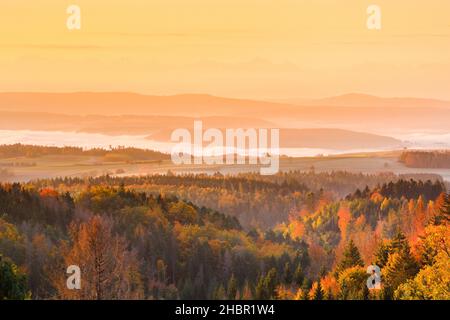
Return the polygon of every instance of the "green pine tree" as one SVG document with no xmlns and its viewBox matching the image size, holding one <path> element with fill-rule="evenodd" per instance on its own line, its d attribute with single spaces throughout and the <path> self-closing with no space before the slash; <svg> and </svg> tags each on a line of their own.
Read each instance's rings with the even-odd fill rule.
<svg viewBox="0 0 450 320">
<path fill-rule="evenodd" d="M 409 245 L 408 247 L 403 248 L 397 252 L 390 253 L 386 266 L 382 269 L 383 283 L 384 296 L 388 299 L 392 298 L 394 292 L 398 286 L 415 276 L 419 270 L 418 264 L 412 256 L 409 249 Z"/>
<path fill-rule="evenodd" d="M 362 287 L 362 299 L 365 300 L 369 300 L 370 298 L 370 292 L 366 284 L 363 284 Z"/>
<path fill-rule="evenodd" d="M 365 268 L 358 266 L 348 268 L 343 271 L 339 274 L 338 282 L 340 294 L 340 298 L 344 300 L 364 300 L 365 292 L 367 288 L 366 281 L 368 276 Z"/>
<path fill-rule="evenodd" d="M 315 287 L 314 291 L 313 292 L 312 300 L 323 300 L 325 295 L 325 294 L 319 281 Z"/>
<path fill-rule="evenodd" d="M 227 288 L 227 296 L 229 300 L 235 300 L 236 298 L 237 293 L 238 289 L 237 288 L 237 281 L 233 273 L 231 277 L 229 280 Z"/>
<path fill-rule="evenodd" d="M 194 294 L 194 289 L 193 284 L 190 278 L 187 278 L 186 281 L 185 281 L 181 291 L 181 297 L 184 299 L 192 299 L 192 298 Z"/>
<path fill-rule="evenodd" d="M 272 268 L 267 274 L 264 280 L 264 288 L 266 295 L 267 298 L 265 299 L 271 299 L 275 295 L 276 283 L 277 276 L 276 269 L 274 268 Z"/>
<path fill-rule="evenodd" d="M 275 294 L 276 284 L 276 279 L 277 277 L 275 268 L 272 268 L 265 276 L 261 275 L 258 281 L 257 285 L 255 289 L 255 295 L 256 299 L 263 300 L 268 300 L 273 298 Z"/>
<path fill-rule="evenodd" d="M 288 263 L 287 261 L 284 267 L 283 278 L 284 283 L 289 284 L 292 282 L 292 274 L 289 261 Z"/>
<path fill-rule="evenodd" d="M 401 250 L 405 249 L 409 250 L 409 244 L 407 240 L 405 235 L 400 231 L 398 231 L 394 237 L 390 242 L 390 251 L 393 252 L 398 252 Z"/>
<path fill-rule="evenodd" d="M 353 240 L 350 240 L 346 247 L 344 251 L 342 260 L 340 262 L 337 267 L 337 272 L 338 274 L 345 270 L 346 269 L 357 266 L 364 266 L 364 264 L 362 260 L 358 249 L 354 243 Z"/>
<path fill-rule="evenodd" d="M 404 250 L 408 251 L 410 250 L 408 242 L 404 234 L 399 230 L 391 241 L 387 242 L 382 242 L 378 247 L 375 253 L 375 264 L 381 268 L 382 268 L 387 264 L 388 260 L 390 254 Z"/>
<path fill-rule="evenodd" d="M 387 243 L 383 242 L 381 242 L 378 246 L 375 252 L 375 264 L 381 268 L 385 266 L 388 260 L 391 249 L 389 245 Z"/>
<path fill-rule="evenodd" d="M 18 270 L 17 266 L 8 259 L 4 258 L 0 254 L 0 300 L 20 300 L 29 299 L 30 297 L 29 291 L 27 289 L 27 277 Z"/>
<path fill-rule="evenodd" d="M 320 269 L 319 273 L 319 277 L 320 279 L 326 276 L 327 274 L 327 270 L 325 266 L 322 266 Z"/>
<path fill-rule="evenodd" d="M 302 293 L 301 300 L 309 300 L 309 293 L 311 286 L 309 280 L 306 278 L 304 278 L 302 286 Z"/>
<path fill-rule="evenodd" d="M 263 300 L 267 299 L 264 284 L 264 279 L 265 279 L 264 275 L 261 275 L 258 280 L 257 284 L 255 288 L 255 299 L 259 300 Z"/>
<path fill-rule="evenodd" d="M 301 286 L 303 283 L 305 277 L 301 266 L 299 265 L 298 265 L 294 273 L 293 277 L 293 281 L 297 286 Z"/>
</svg>

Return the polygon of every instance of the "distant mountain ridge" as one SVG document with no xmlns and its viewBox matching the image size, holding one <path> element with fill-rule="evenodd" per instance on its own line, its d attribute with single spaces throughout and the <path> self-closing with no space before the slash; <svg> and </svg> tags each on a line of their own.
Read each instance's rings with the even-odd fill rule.
<svg viewBox="0 0 450 320">
<path fill-rule="evenodd" d="M 285 103 L 289 103 L 298 105 L 319 106 L 351 107 L 414 107 L 450 108 L 450 101 L 433 99 L 402 97 L 392 97 L 386 98 L 373 95 L 354 93 L 347 94 L 336 96 L 319 99 L 289 99 L 281 100 Z"/>
<path fill-rule="evenodd" d="M 20 130 L 94 133 L 115 136 L 121 135 L 134 136 L 146 136 L 148 140 L 160 142 L 169 142 L 172 131 L 179 128 L 185 128 L 192 132 L 195 119 L 194 117 L 166 116 L 88 116 L 40 113 L 0 111 L 0 130 Z M 402 146 L 402 141 L 386 136 L 340 129 L 326 128 L 305 129 L 301 128 L 280 128 L 280 148 L 319 148 L 345 150 L 375 148 L 398 148 Z M 220 130 L 242 128 L 278 128 L 273 123 L 255 118 L 229 117 L 202 117 L 203 128 L 219 128 Z"/>
<path fill-rule="evenodd" d="M 68 132 L 100 133 L 110 135 L 147 135 L 156 130 L 182 128 L 191 128 L 196 118 L 183 116 L 157 116 L 135 115 L 112 116 L 98 115 L 71 115 L 41 112 L 22 112 L 0 111 L 0 129 L 9 130 L 59 131 Z M 216 116 L 202 117 L 201 119 L 205 127 L 217 127 L 221 128 L 225 127 L 258 128 L 272 128 L 277 126 L 273 123 L 255 118 Z"/>
<path fill-rule="evenodd" d="M 79 116 L 95 115 L 112 116 L 155 116 L 186 117 L 202 119 L 209 117 L 245 118 L 260 126 L 261 121 L 269 122 L 280 128 L 338 128 L 356 131 L 389 134 L 389 132 L 406 130 L 423 131 L 440 130 L 448 131 L 448 124 L 450 120 L 450 103 L 447 109 L 445 101 L 426 99 L 400 98 L 379 98 L 374 96 L 353 94 L 311 101 L 303 101 L 302 105 L 243 99 L 226 98 L 202 94 L 188 94 L 168 96 L 154 96 L 122 92 L 41 93 L 0 93 L 0 111 L 34 113 L 45 113 Z M 222 127 L 228 126 L 227 121 Z"/>
<path fill-rule="evenodd" d="M 288 105 L 262 101 L 218 97 L 205 94 L 184 94 L 165 96 L 146 95 L 134 93 L 120 92 L 87 92 L 65 93 L 31 93 L 0 93 L 0 110 L 9 111 L 44 112 L 80 115 L 128 115 L 132 114 L 139 115 L 201 116 L 218 115 L 222 116 L 246 113 L 252 115 L 256 111 L 267 110 L 275 107 L 284 108 L 290 107 Z"/>
<path fill-rule="evenodd" d="M 321 99 L 307 100 L 303 99 L 280 102 L 273 102 L 261 100 L 242 99 L 222 97 L 205 94 L 184 94 L 161 96 L 122 92 L 85 92 L 63 93 L 6 92 L 0 94 L 0 110 L 11 111 L 43 112 L 85 115 L 99 114 L 112 115 L 138 114 L 147 115 L 179 115 L 193 116 L 251 114 L 258 111 L 265 114 L 271 114 L 275 108 L 279 112 L 295 110 L 297 106 L 350 107 L 376 107 L 383 108 L 387 107 L 436 108 L 450 108 L 450 101 L 445 101 L 433 99 L 409 98 L 383 98 L 371 95 L 353 93 Z"/>
</svg>

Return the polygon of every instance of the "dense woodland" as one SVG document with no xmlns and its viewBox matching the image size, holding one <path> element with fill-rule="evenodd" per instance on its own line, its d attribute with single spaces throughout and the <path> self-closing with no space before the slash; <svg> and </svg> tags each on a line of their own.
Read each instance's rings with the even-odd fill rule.
<svg viewBox="0 0 450 320">
<path fill-rule="evenodd" d="M 177 175 L 172 174 L 160 175 L 119 177 L 105 176 L 90 178 L 65 178 L 35 181 L 34 185 L 40 188 L 55 188 L 63 192 L 75 193 L 87 186 L 93 186 L 100 185 L 114 187 L 118 187 L 123 184 L 129 189 L 154 194 L 172 195 L 199 205 L 207 207 L 237 218 L 244 228 L 259 228 L 264 230 L 275 226 L 288 220 L 292 212 L 298 212 L 304 209 L 313 212 L 319 203 L 329 202 L 340 199 L 359 189 L 380 187 L 399 180 L 405 180 L 407 176 L 398 176 L 389 173 L 379 174 L 355 174 L 341 171 L 329 173 L 323 173 L 293 171 L 270 176 L 262 176 L 258 174 L 247 173 L 234 176 L 224 176 L 218 173 L 214 175 L 197 174 Z M 445 189 L 440 179 L 425 183 L 425 188 L 435 188 L 431 195 L 432 199 Z M 424 189 L 420 181 L 417 190 Z"/>
<path fill-rule="evenodd" d="M 450 151 L 446 150 L 440 151 L 406 151 L 401 154 L 400 158 L 400 162 L 404 163 L 406 166 L 416 168 L 450 168 Z"/>
<path fill-rule="evenodd" d="M 300 180 L 300 173 L 269 178 L 256 175 L 226 176 L 176 176 L 172 175 L 122 178 L 103 177 L 87 179 L 57 179 L 24 184 L 3 184 L 0 189 L 0 299 L 296 299 L 450 299 L 450 200 L 442 183 L 399 179 L 380 183 L 386 177 L 364 176 L 371 186 L 359 188 L 343 198 L 336 198 L 335 192 L 317 187 L 339 186 L 345 176 L 358 184 L 357 174 L 316 174 L 311 172 Z M 66 268 L 70 265 L 79 265 L 82 271 L 82 290 L 68 290 L 66 286 Z M 366 284 L 368 276 L 366 269 L 373 263 L 382 268 L 382 290 L 368 290 Z M 205 193 L 204 198 L 219 196 L 218 204 L 224 202 L 223 193 L 228 198 L 220 211 L 197 204 L 201 189 Z M 232 205 L 247 198 L 244 206 Z M 272 217 L 277 209 L 280 216 Z M 270 210 L 263 209 L 270 204 Z"/>
<path fill-rule="evenodd" d="M 111 147 L 108 149 L 98 148 L 88 149 L 84 149 L 80 147 L 66 146 L 68 147 L 41 146 L 18 144 L 13 144 L 11 145 L 0 145 L 0 158 L 25 157 L 32 158 L 53 155 L 78 156 L 93 156 L 104 157 L 110 161 L 139 160 L 152 160 L 161 161 L 170 159 L 170 155 L 151 150 L 128 147 Z"/>
</svg>

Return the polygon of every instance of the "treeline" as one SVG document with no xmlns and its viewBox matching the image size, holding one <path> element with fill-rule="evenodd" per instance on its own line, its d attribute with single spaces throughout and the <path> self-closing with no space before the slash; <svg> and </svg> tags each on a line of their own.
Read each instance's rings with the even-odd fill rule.
<svg viewBox="0 0 450 320">
<path fill-rule="evenodd" d="M 79 156 L 89 156 L 108 157 L 112 159 L 115 157 L 126 156 L 133 160 L 166 160 L 170 159 L 170 155 L 151 150 L 142 149 L 130 147 L 112 147 L 109 149 L 95 148 L 89 149 L 85 149 L 78 147 L 73 147 L 67 146 L 65 147 L 41 146 L 18 144 L 11 145 L 0 145 L 0 158 L 23 157 L 35 158 L 36 157 L 54 155 Z"/>
<path fill-rule="evenodd" d="M 383 185 L 375 187 L 371 190 L 367 185 L 364 190 L 357 189 L 353 194 L 346 196 L 346 200 L 362 198 L 366 198 L 372 194 L 377 193 L 385 197 L 399 199 L 403 198 L 410 199 L 415 199 L 422 197 L 426 200 L 432 200 L 437 198 L 442 193 L 446 192 L 446 187 L 444 183 L 438 180 L 434 182 L 430 180 L 425 181 L 407 180 L 401 179 L 395 182 L 384 183 Z"/>
<path fill-rule="evenodd" d="M 348 195 L 344 191 L 354 192 L 357 188 L 374 188 L 384 185 L 391 181 L 398 181 L 403 177 L 387 173 L 381 174 L 368 174 L 341 172 L 322 173 L 293 171 L 265 177 L 255 173 L 240 174 L 235 176 L 218 174 L 213 175 L 195 174 L 173 175 L 175 174 L 121 177 L 105 176 L 86 178 L 61 178 L 41 180 L 32 183 L 39 188 L 50 187 L 64 192 L 68 191 L 73 192 L 89 186 L 101 185 L 115 187 L 124 184 L 130 189 L 151 194 L 160 194 L 172 195 L 215 210 L 237 218 L 245 229 L 258 228 L 265 230 L 270 229 L 281 223 L 288 221 L 292 212 L 306 211 L 312 212 L 324 204 Z M 417 198 L 423 191 L 421 187 L 422 182 L 417 182 L 418 185 L 410 190 L 410 197 Z M 434 193 L 430 195 L 426 194 L 427 199 L 435 198 L 438 194 Z"/>
<path fill-rule="evenodd" d="M 420 168 L 450 168 L 450 150 L 443 150 L 441 151 L 407 151 L 403 152 L 400 156 L 400 162 L 404 163 L 407 167 Z"/>
<path fill-rule="evenodd" d="M 237 218 L 246 229 L 253 227 L 260 228 L 264 230 L 272 228 L 277 224 L 287 220 L 291 210 L 299 209 L 305 205 L 314 206 L 319 200 L 321 193 L 316 194 L 308 191 L 307 187 L 302 183 L 296 180 L 280 182 L 260 179 L 260 177 L 232 176 L 225 176 L 218 174 L 211 176 L 202 174 L 198 175 L 177 175 L 170 174 L 166 175 L 133 176 L 125 177 L 104 176 L 92 178 L 66 178 L 36 181 L 34 185 L 41 187 L 51 187 L 63 191 L 73 191 L 82 189 L 88 186 L 105 185 L 103 186 L 117 187 L 122 184 L 133 190 L 155 195 L 160 194 L 174 196 L 224 213 Z"/>
</svg>

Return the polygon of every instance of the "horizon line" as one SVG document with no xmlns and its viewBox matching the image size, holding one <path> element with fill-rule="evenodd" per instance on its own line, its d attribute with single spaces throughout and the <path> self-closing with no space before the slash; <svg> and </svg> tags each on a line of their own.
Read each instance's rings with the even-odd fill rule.
<svg viewBox="0 0 450 320">
<path fill-rule="evenodd" d="M 185 92 L 166 94 L 155 94 L 146 92 L 132 91 L 91 90 L 58 91 L 40 91 L 42 90 L 12 91 L 8 91 L 0 91 L 0 94 L 62 94 L 60 95 L 69 94 L 124 94 L 148 97 L 166 97 L 189 96 L 198 96 L 218 98 L 237 100 L 258 101 L 283 104 L 292 104 L 289 100 L 293 99 L 309 101 L 317 101 L 336 98 L 340 98 L 353 96 L 366 97 L 380 99 L 407 99 L 428 100 L 432 100 L 436 102 L 441 102 L 450 103 L 450 99 L 446 99 L 430 97 L 406 96 L 405 95 L 399 96 L 384 96 L 375 94 L 358 92 L 350 92 L 313 98 L 309 97 L 243 97 L 219 95 L 203 92 Z"/>
</svg>

